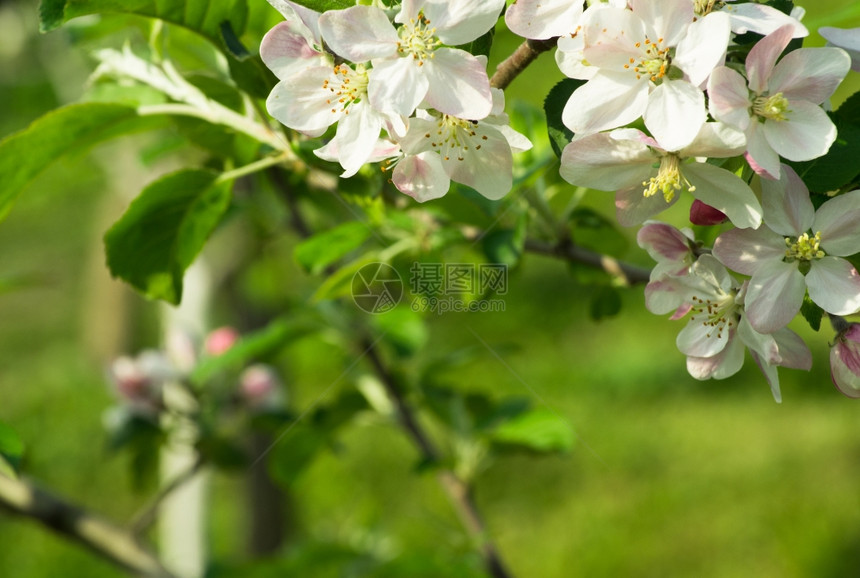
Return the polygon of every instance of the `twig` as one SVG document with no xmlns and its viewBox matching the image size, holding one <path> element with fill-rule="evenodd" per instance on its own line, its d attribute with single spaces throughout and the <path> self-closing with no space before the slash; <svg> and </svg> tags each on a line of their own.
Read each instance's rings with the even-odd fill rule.
<svg viewBox="0 0 860 578">
<path fill-rule="evenodd" d="M 490 85 L 495 88 L 504 89 L 528 66 L 542 53 L 552 49 L 557 44 L 557 39 L 553 38 L 548 40 L 527 40 L 520 45 L 507 59 L 500 63 L 490 80 Z"/>
<path fill-rule="evenodd" d="M 149 578 L 174 578 L 174 575 L 167 571 L 153 553 L 141 545 L 129 531 L 57 496 L 38 488 L 23 480 L 16 480 L 0 475 L 0 507 L 4 507 L 19 515 L 31 518 L 51 529 L 83 545 L 119 566 L 141 576 Z"/>
<path fill-rule="evenodd" d="M 525 250 L 532 253 L 550 256 L 573 262 L 581 263 L 604 270 L 609 274 L 622 280 L 627 285 L 647 283 L 650 277 L 650 269 L 622 262 L 608 256 L 574 245 L 568 241 L 555 244 L 551 244 L 527 238 L 525 242 Z"/>
<path fill-rule="evenodd" d="M 462 523 L 471 537 L 479 542 L 485 565 L 490 575 L 496 578 L 512 578 L 512 574 L 506 568 L 497 550 L 487 534 L 485 525 L 473 497 L 470 486 L 448 469 L 442 469 L 438 475 L 438 480 L 454 506 Z M 400 424 L 420 451 L 424 460 L 437 463 L 440 454 L 424 430 L 418 422 L 412 409 L 401 394 L 399 386 L 394 377 L 387 369 L 373 343 L 365 338 L 362 345 L 375 371 L 396 409 Z"/>
<path fill-rule="evenodd" d="M 178 489 L 192 479 L 200 470 L 204 464 L 202 457 L 198 455 L 197 459 L 188 470 L 176 476 L 168 484 L 161 488 L 157 494 L 134 516 L 129 526 L 132 536 L 139 540 L 144 533 L 157 519 L 158 511 L 164 501 Z"/>
</svg>

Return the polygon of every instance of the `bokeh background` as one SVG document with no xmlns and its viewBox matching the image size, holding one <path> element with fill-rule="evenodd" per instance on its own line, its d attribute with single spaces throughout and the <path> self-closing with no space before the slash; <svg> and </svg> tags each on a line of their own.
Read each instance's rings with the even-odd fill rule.
<svg viewBox="0 0 860 578">
<path fill-rule="evenodd" d="M 784 403 L 776 405 L 762 376 L 749 358 L 741 374 L 725 381 L 698 382 L 689 377 L 674 341 L 681 324 L 646 313 L 640 288 L 624 291 L 622 315 L 595 323 L 588 315 L 591 292 L 564 263 L 531 254 L 511 275 L 504 313 L 446 313 L 429 321 L 429 344 L 419 358 L 465 350 L 475 351 L 472 361 L 447 371 L 446 379 L 466 391 L 529 397 L 564 417 L 575 431 L 576 444 L 570 453 L 547 457 L 523 453 L 500 456 L 476 480 L 476 495 L 491 534 L 516 577 L 559 578 L 572 576 L 853 577 L 860 568 L 860 406 L 835 392 L 828 375 L 829 325 L 816 335 L 801 320 L 791 326 L 810 342 L 815 361 L 811 372 L 781 371 Z M 109 452 L 102 415 L 115 402 L 104 376 L 110 358 L 158 345 L 157 308 L 111 278 L 104 264 L 101 235 L 164 160 L 146 161 L 135 139 L 121 139 L 52 166 L 27 191 L 0 227 L 0 419 L 15 428 L 27 444 L 25 473 L 57 492 L 117 520 L 127 520 L 154 489 L 154 479 L 133 480 L 128 455 Z M 340 433 L 338 451 L 324 451 L 287 488 L 288 545 L 315 543 L 319 554 L 303 576 L 364 576 L 343 560 L 362 553 L 416 553 L 451 576 L 473 563 L 471 549 L 434 477 L 415 472 L 417 453 L 394 427 L 359 420 Z M 97 46 L 121 44 L 123 34 L 142 34 L 146 21 L 120 16 L 104 28 L 72 24 L 46 35 L 38 34 L 37 1 L 0 1 L 0 135 L 9 135 L 54 107 L 80 99 L 94 63 L 87 53 Z M 32 522 L 0 512 L 0 577 L 76 576 L 97 578 L 123 575 L 112 566 Z M 246 560 L 247 475 L 238 471 L 214 475 L 210 498 L 213 575 Z M 292 254 L 297 238 L 276 231 L 265 239 L 266 261 L 240 281 L 258 299 L 277 304 L 284 296 L 309 298 L 320 281 L 296 267 Z M 347 364 L 332 363 L 333 347 L 323 340 L 306 340 L 286 348 L 279 358 L 293 405 L 301 409 L 337 378 Z M 509 111 L 518 100 L 536 106 L 561 76 L 546 54 L 507 91 Z M 805 2 L 807 26 L 860 27 L 860 14 L 851 0 Z M 500 29 L 491 57 L 496 63 L 519 42 Z M 611 194 L 590 193 L 587 204 L 611 216 Z M 263 0 L 256 0 L 259 30 L 277 20 Z M 856 72 L 833 98 L 834 106 L 860 88 Z M 220 302 L 212 322 L 232 322 L 230 309 Z M 631 260 L 648 265 L 627 231 Z M 217 237 L 205 258 L 222 259 Z M 503 362 L 479 343 L 475 335 L 492 344 Z M 344 390 L 355 386 L 351 375 L 336 387 Z M 683 205 L 667 217 L 681 223 Z M 815 33 L 806 45 L 824 45 Z"/>
</svg>

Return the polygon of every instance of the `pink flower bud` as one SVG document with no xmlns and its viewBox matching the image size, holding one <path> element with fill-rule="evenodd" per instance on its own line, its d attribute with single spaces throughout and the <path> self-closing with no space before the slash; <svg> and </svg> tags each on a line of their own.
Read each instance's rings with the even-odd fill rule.
<svg viewBox="0 0 860 578">
<path fill-rule="evenodd" d="M 221 355 L 231 348 L 240 337 L 239 333 L 232 327 L 226 326 L 214 330 L 208 334 L 205 340 L 204 349 L 207 354 L 213 356 Z"/>
<path fill-rule="evenodd" d="M 164 355 L 157 351 L 147 350 L 135 358 L 124 356 L 117 358 L 111 365 L 109 372 L 109 377 L 119 398 L 134 410 L 146 412 L 158 411 L 161 406 L 162 387 L 164 382 L 176 377 L 176 372 Z"/>
<path fill-rule="evenodd" d="M 272 367 L 262 364 L 255 364 L 245 369 L 240 376 L 240 395 L 246 401 L 248 405 L 254 408 L 270 407 L 282 404 L 283 400 L 283 387 L 279 379 Z"/>
<path fill-rule="evenodd" d="M 690 210 L 690 222 L 696 225 L 714 225 L 726 222 L 728 218 L 724 213 L 696 199 L 693 203 Z"/>
<path fill-rule="evenodd" d="M 831 377 L 834 384 L 839 391 L 850 398 L 860 398 L 860 324 L 852 323 L 847 330 L 838 335 L 830 353 Z"/>
</svg>

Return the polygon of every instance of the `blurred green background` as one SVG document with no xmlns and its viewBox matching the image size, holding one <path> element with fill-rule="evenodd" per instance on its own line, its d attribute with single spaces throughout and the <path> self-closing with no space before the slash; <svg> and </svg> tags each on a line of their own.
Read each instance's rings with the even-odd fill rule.
<svg viewBox="0 0 860 578">
<path fill-rule="evenodd" d="M 503 313 L 451 313 L 431 319 L 428 352 L 439 354 L 475 349 L 475 360 L 444 376 L 466 391 L 532 397 L 536 407 L 545 404 L 571 424 L 577 439 L 572 453 L 551 457 L 517 454 L 501 456 L 476 479 L 476 495 L 491 534 L 515 576 L 522 578 L 559 578 L 572 576 L 843 577 L 860 573 L 860 406 L 835 392 L 828 375 L 829 325 L 816 335 L 801 322 L 791 326 L 809 341 L 815 357 L 812 372 L 781 371 L 784 404 L 775 404 L 761 374 L 749 358 L 742 372 L 727 381 L 698 382 L 689 377 L 674 341 L 681 324 L 645 312 L 641 288 L 625 291 L 623 315 L 596 323 L 588 315 L 590 293 L 561 262 L 530 255 L 512 275 Z M 136 142 L 117 141 L 52 167 L 27 191 L 0 230 L 0 419 L 15 428 L 27 444 L 25 473 L 54 490 L 115 520 L 127 520 L 154 490 L 151 480 L 137 491 L 129 473 L 128 456 L 109 454 L 101 416 L 114 402 L 103 375 L 110 357 L 157 344 L 154 307 L 111 279 L 103 264 L 101 235 L 150 176 L 134 155 Z M 455 573 L 456 565 L 475 566 L 470 546 L 434 477 L 415 473 L 417 454 L 400 432 L 391 426 L 357 421 L 339 433 L 339 452 L 325 451 L 288 487 L 292 540 L 345 551 L 395 556 L 408 551 Z M 55 106 L 79 99 L 93 62 L 70 41 L 81 34 L 74 25 L 39 36 L 35 1 L 0 2 L 0 136 L 16 131 Z M 122 576 L 114 567 L 32 523 L 0 512 L 0 577 Z M 215 571 L 245 560 L 245 477 L 242 471 L 213 476 L 210 534 Z M 299 409 L 313 401 L 347 366 L 332 363 L 332 345 L 311 339 L 287 348 L 281 357 L 291 398 Z M 319 282 L 293 264 L 293 236 L 277 233 L 266 241 L 265 292 L 309 297 Z M 517 99 L 537 104 L 561 76 L 547 54 L 508 90 L 509 109 Z M 818 1 L 805 3 L 807 26 L 860 26 L 851 0 Z M 512 50 L 518 40 L 500 33 L 492 55 L 496 62 Z M 333 568 L 314 567 L 305 576 L 351 576 L 333 560 Z M 590 194 L 588 204 L 611 215 L 611 195 Z M 856 72 L 834 97 L 834 106 L 860 87 Z M 476 339 L 476 334 L 500 353 L 503 363 Z M 229 310 L 213 312 L 214 320 L 230 320 Z M 352 375 L 337 386 L 342 391 L 355 386 Z M 83 39 L 92 44 L 114 42 L 112 38 Z M 145 27 L 139 19 L 126 18 L 130 26 Z M 208 258 L 218 259 L 218 238 Z M 630 252 L 644 266 L 648 257 Z M 669 218 L 681 219 L 681 206 Z M 824 44 L 813 34 L 811 45 Z"/>
</svg>

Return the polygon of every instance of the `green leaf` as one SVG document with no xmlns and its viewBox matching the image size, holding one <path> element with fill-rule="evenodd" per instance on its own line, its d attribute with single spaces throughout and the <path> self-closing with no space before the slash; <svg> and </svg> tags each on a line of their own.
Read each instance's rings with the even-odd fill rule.
<svg viewBox="0 0 860 578">
<path fill-rule="evenodd" d="M 375 251 L 364 255 L 351 262 L 346 264 L 333 273 L 322 282 L 313 295 L 313 299 L 315 302 L 334 299 L 352 294 L 353 284 L 353 279 L 358 271 L 363 267 L 370 264 L 380 262 L 379 256 Z"/>
<path fill-rule="evenodd" d="M 549 452 L 568 451 L 574 444 L 574 435 L 569 425 L 553 412 L 543 409 L 536 409 L 520 415 L 509 421 L 504 423 L 492 433 L 491 440 L 504 445 L 520 446 L 538 452 Z"/>
<path fill-rule="evenodd" d="M 113 276 L 122 278 L 151 299 L 162 299 L 175 305 L 181 301 L 183 275 L 220 221 L 231 201 L 231 186 L 229 182 L 217 182 L 218 173 L 192 169 L 179 171 L 163 177 L 147 186 L 132 203 L 124 215 L 105 235 L 107 262 Z"/>
<path fill-rule="evenodd" d="M 323 12 L 329 10 L 334 10 L 345 9 L 356 5 L 355 0 L 293 0 L 295 4 L 297 4 L 309 8 L 318 12 Z M 363 4 L 370 4 L 370 2 L 360 2 Z"/>
<path fill-rule="evenodd" d="M 427 344 L 429 336 L 423 317 L 409 307 L 401 306 L 393 309 L 382 315 L 375 315 L 371 321 L 374 326 L 380 333 L 384 333 L 386 342 L 392 344 L 397 354 L 404 357 L 413 355 Z"/>
<path fill-rule="evenodd" d="M 297 321 L 292 317 L 288 319 L 277 319 L 259 331 L 242 336 L 230 349 L 220 355 L 203 359 L 196 367 L 192 373 L 190 378 L 193 383 L 202 384 L 219 374 L 232 371 L 238 371 L 251 362 L 273 355 L 286 345 L 314 331 L 315 327 L 308 322 Z"/>
<path fill-rule="evenodd" d="M 71 19 L 85 15 L 101 13 L 124 13 L 156 18 L 182 26 L 203 35 L 219 46 L 222 40 L 221 25 L 227 21 L 236 35 L 240 35 L 245 31 L 248 9 L 246 0 L 221 0 L 217 1 L 197 0 L 42 0 L 40 10 L 41 28 L 43 32 L 53 30 Z"/>
<path fill-rule="evenodd" d="M 351 221 L 313 236 L 299 244 L 294 251 L 294 255 L 299 264 L 307 271 L 313 274 L 317 274 L 321 272 L 328 266 L 341 259 L 349 253 L 359 248 L 370 236 L 372 232 L 368 225 L 362 222 Z"/>
<path fill-rule="evenodd" d="M 563 149 L 573 139 L 573 132 L 562 123 L 562 113 L 567 102 L 574 91 L 586 82 L 582 80 L 568 78 L 561 81 L 551 89 L 544 101 L 544 110 L 546 114 L 549 139 L 556 156 L 560 157 Z"/>
<path fill-rule="evenodd" d="M 860 126 L 860 91 L 858 91 L 841 104 L 841 105 L 835 114 L 842 121 Z"/>
<path fill-rule="evenodd" d="M 819 331 L 824 312 L 823 312 L 822 308 L 817 305 L 810 299 L 808 295 L 805 295 L 802 304 L 800 312 L 814 331 Z"/>
<path fill-rule="evenodd" d="M 0 143 L 0 182 L 4 183 L 0 191 L 0 221 L 7 215 L 18 196 L 41 172 L 55 161 L 69 153 L 78 153 L 101 141 L 152 124 L 138 117 L 134 108 L 122 105 L 101 103 L 85 103 L 59 108 L 36 120 L 26 129 L 6 137 Z"/>
<path fill-rule="evenodd" d="M 16 432 L 2 422 L 0 422 L 0 475 L 6 475 L 10 477 L 15 477 L 24 451 L 24 445 Z"/>
<path fill-rule="evenodd" d="M 494 230 L 484 236 L 482 240 L 483 249 L 488 259 L 491 263 L 503 264 L 512 267 L 516 266 L 519 262 L 524 250 L 526 234 L 527 217 L 524 212 L 518 220 L 516 226 L 512 229 Z"/>
</svg>

